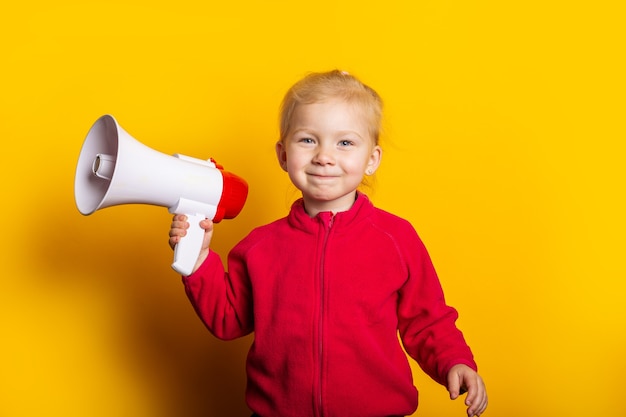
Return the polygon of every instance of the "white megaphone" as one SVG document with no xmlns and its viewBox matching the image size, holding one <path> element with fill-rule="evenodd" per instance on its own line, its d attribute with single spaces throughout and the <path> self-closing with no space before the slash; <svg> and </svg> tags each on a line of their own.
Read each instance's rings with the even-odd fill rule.
<svg viewBox="0 0 626 417">
<path fill-rule="evenodd" d="M 172 267 L 183 275 L 190 275 L 201 250 L 204 232 L 198 223 L 206 218 L 218 222 L 224 218 L 230 219 L 238 215 L 245 203 L 248 190 L 247 183 L 241 178 L 224 170 L 212 160 L 203 160 L 177 154 L 171 156 L 156 151 L 140 143 L 122 129 L 112 116 L 104 115 L 93 124 L 82 146 L 75 175 L 75 201 L 80 212 L 84 215 L 89 215 L 101 208 L 124 204 L 147 204 L 167 207 L 171 213 L 186 214 L 190 225 L 187 235 L 176 245 Z"/>
</svg>

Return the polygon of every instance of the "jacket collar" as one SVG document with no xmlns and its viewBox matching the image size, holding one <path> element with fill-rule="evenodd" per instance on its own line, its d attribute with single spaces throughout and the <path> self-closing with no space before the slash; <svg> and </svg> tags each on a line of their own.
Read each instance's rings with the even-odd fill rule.
<svg viewBox="0 0 626 417">
<path fill-rule="evenodd" d="M 308 215 L 305 210 L 302 197 L 292 204 L 291 210 L 288 216 L 288 222 L 293 226 L 306 232 L 315 233 L 319 231 L 320 224 L 328 227 L 332 223 L 332 227 L 338 231 L 347 229 L 368 216 L 372 211 L 375 208 L 367 196 L 357 190 L 357 197 L 352 207 L 348 211 L 339 212 L 334 214 L 330 212 L 321 212 L 313 218 Z"/>
</svg>

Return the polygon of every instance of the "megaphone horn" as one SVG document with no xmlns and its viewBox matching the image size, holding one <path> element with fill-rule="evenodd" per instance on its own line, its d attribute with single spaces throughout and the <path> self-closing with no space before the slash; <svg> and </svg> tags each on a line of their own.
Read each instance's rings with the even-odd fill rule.
<svg viewBox="0 0 626 417">
<path fill-rule="evenodd" d="M 215 222 L 236 217 L 242 209 L 247 198 L 248 186 L 245 180 L 225 170 L 212 159 L 204 160 L 178 154 L 171 156 L 156 151 L 142 144 L 127 133 L 111 115 L 104 115 L 95 122 L 89 131 L 81 149 L 75 174 L 75 200 L 79 211 L 84 215 L 89 215 L 102 208 L 125 204 L 146 204 L 167 207 L 171 213 L 185 214 L 190 224 L 187 235 L 176 245 L 172 267 L 183 275 L 190 275 L 201 250 L 204 232 L 198 223 L 206 218 Z"/>
</svg>

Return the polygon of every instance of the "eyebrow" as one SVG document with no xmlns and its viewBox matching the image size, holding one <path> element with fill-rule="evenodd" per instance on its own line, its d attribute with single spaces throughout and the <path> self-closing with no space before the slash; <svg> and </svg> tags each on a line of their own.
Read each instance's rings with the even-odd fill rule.
<svg viewBox="0 0 626 417">
<path fill-rule="evenodd" d="M 292 133 L 293 134 L 302 133 L 300 132 L 316 134 L 316 129 L 312 128 L 304 127 L 302 128 L 294 129 Z M 357 136 L 362 139 L 364 139 L 363 136 L 356 131 L 352 130 L 341 130 L 337 132 L 334 132 L 339 136 L 345 135 L 348 134 L 353 134 Z"/>
</svg>

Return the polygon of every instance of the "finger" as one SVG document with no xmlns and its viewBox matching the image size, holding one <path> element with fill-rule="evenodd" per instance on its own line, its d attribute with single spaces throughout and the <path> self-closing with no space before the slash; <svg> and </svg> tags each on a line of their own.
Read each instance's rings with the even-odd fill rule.
<svg viewBox="0 0 626 417">
<path fill-rule="evenodd" d="M 483 402 L 481 408 L 479 412 L 479 415 L 481 415 L 486 409 L 488 405 L 488 398 L 486 394 L 485 394 Z"/>
<path fill-rule="evenodd" d="M 170 227 L 173 229 L 186 229 L 189 227 L 188 224 L 188 220 L 186 216 L 182 214 L 175 214 L 172 219 L 172 221 Z"/>
<path fill-rule="evenodd" d="M 171 249 L 175 249 L 175 247 L 180 240 L 180 237 L 178 236 L 170 236 L 169 240 L 168 238 L 168 243 Z"/>
<path fill-rule="evenodd" d="M 172 229 L 171 227 L 169 231 L 169 235 L 170 237 L 179 236 L 185 236 L 187 232 L 186 229 L 189 227 L 175 227 L 173 224 Z"/>
<path fill-rule="evenodd" d="M 175 250 L 175 247 L 180 241 L 182 237 L 186 236 L 189 224 L 186 220 L 186 216 L 177 214 L 174 215 L 172 223 L 168 233 L 169 237 L 168 243 L 171 248 Z"/>
<path fill-rule="evenodd" d="M 189 223 L 186 219 L 184 220 L 176 220 L 172 221 L 171 226 L 173 228 L 181 228 L 185 229 L 189 227 Z"/>
<path fill-rule="evenodd" d="M 485 395 L 475 407 L 473 406 L 468 408 L 468 416 L 472 417 L 475 416 L 479 416 L 483 414 L 487 407 L 487 403 L 488 403 L 486 395 Z"/>
<path fill-rule="evenodd" d="M 476 403 L 480 395 L 480 388 L 476 379 L 472 379 L 466 382 L 467 394 L 465 401 L 465 404 L 469 406 Z"/>
<path fill-rule="evenodd" d="M 467 411 L 469 416 L 473 416 L 482 414 L 486 407 L 487 400 L 485 387 L 483 382 L 481 378 L 477 376 L 477 378 L 471 381 L 468 387 L 468 394 L 466 398 L 465 402 L 468 407 Z"/>
<path fill-rule="evenodd" d="M 455 373 L 451 373 L 449 377 L 448 378 L 448 390 L 450 395 L 450 399 L 454 400 L 455 399 L 460 395 L 461 386 L 461 382 L 459 376 Z"/>
<path fill-rule="evenodd" d="M 486 396 L 482 402 L 477 406 L 475 410 L 472 410 L 472 416 L 479 416 L 483 414 L 486 409 L 487 405 L 487 403 Z"/>
<path fill-rule="evenodd" d="M 483 394 L 480 400 L 480 403 L 477 407 L 475 414 L 479 416 L 486 410 L 488 403 L 488 398 L 486 392 L 486 390 L 483 390 Z"/>
</svg>

